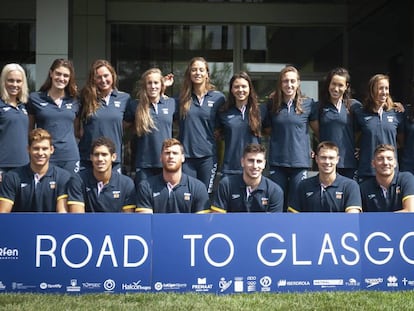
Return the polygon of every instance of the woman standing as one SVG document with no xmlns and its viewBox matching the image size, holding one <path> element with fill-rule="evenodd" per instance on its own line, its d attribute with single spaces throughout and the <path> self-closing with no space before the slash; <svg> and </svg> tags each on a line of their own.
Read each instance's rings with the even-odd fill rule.
<svg viewBox="0 0 414 311">
<path fill-rule="evenodd" d="M 62 59 L 55 59 L 49 70 L 48 75 L 44 83 L 40 88 L 38 92 L 34 92 L 30 94 L 28 105 L 29 118 L 30 122 L 30 129 L 37 127 L 45 129 L 51 134 L 54 148 L 54 152 L 50 158 L 50 162 L 73 173 L 79 172 L 79 153 L 75 136 L 75 130 L 78 126 L 78 122 L 79 103 L 77 97 L 77 88 L 75 80 L 75 72 L 73 64 L 70 60 Z"/>
<path fill-rule="evenodd" d="M 354 110 L 361 106 L 360 102 L 351 98 L 350 74 L 345 68 L 335 68 L 328 73 L 325 82 L 324 87 L 321 93 L 321 99 L 319 102 L 319 141 L 332 141 L 339 147 L 339 161 L 337 165 L 337 172 L 342 175 L 349 178 L 355 178 L 357 163 L 355 145 L 355 125 Z"/>
<path fill-rule="evenodd" d="M 223 175 L 237 174 L 242 173 L 241 160 L 245 146 L 251 143 L 260 143 L 261 131 L 261 122 L 259 106 L 257 96 L 250 77 L 246 72 L 242 72 L 234 74 L 230 81 L 228 99 L 220 110 L 219 125 L 220 132 L 224 137 L 224 158 L 222 170 Z"/>
<path fill-rule="evenodd" d="M 269 177 L 279 185 L 283 190 L 285 194 L 285 212 L 289 201 L 289 196 L 295 195 L 297 186 L 301 180 L 307 178 L 307 172 L 311 165 L 311 152 L 309 130 L 310 125 L 316 136 L 318 133 L 318 117 L 316 105 L 313 99 L 303 97 L 300 88 L 300 76 L 298 70 L 292 66 L 288 66 L 281 70 L 271 102 L 267 105 L 266 120 L 264 126 L 270 128 L 269 153 Z"/>
<path fill-rule="evenodd" d="M 160 159 L 163 141 L 168 138 L 172 138 L 173 119 L 176 108 L 174 99 L 162 95 L 165 88 L 164 79 L 159 68 L 151 68 L 143 73 L 139 82 L 139 86 L 136 101 L 132 101 L 128 107 L 126 112 L 125 121 L 130 123 L 134 122 L 136 146 L 135 153 L 135 183 L 136 187 L 143 179 L 162 173 L 162 165 Z"/>
<path fill-rule="evenodd" d="M 397 111 L 394 107 L 396 106 L 390 95 L 390 89 L 389 76 L 382 74 L 376 74 L 369 80 L 368 87 L 368 93 L 367 97 L 363 103 L 363 106 L 355 110 L 355 114 L 357 123 L 357 129 L 360 134 L 360 140 L 359 145 L 360 147 L 358 173 L 358 177 L 360 182 L 371 176 L 375 176 L 375 172 L 371 164 L 375 148 L 380 144 L 391 144 L 397 151 L 397 135 L 404 118 L 404 114 Z"/>
<path fill-rule="evenodd" d="M 223 93 L 214 90 L 214 86 L 210 82 L 208 62 L 202 57 L 196 57 L 191 59 L 185 72 L 183 84 L 179 98 L 179 139 L 184 146 L 186 159 L 183 166 L 184 173 L 199 179 L 206 185 L 208 193 L 212 193 L 214 181 L 217 169 L 216 140 L 214 132 L 218 118 L 218 111 L 221 105 L 226 101 Z"/>
<path fill-rule="evenodd" d="M 90 156 L 90 150 L 92 142 L 99 137 L 104 136 L 109 138 L 116 144 L 116 159 L 113 164 L 113 168 L 121 172 L 122 164 L 122 153 L 123 125 L 124 113 L 130 100 L 130 95 L 117 90 L 117 85 L 118 81 L 116 72 L 112 65 L 106 60 L 96 60 L 91 66 L 86 84 L 81 91 L 81 113 L 79 150 L 81 162 L 81 169 L 87 167 L 91 167 Z"/>
<path fill-rule="evenodd" d="M 27 150 L 28 142 L 29 122 L 25 104 L 27 102 L 29 93 L 26 75 L 24 69 L 18 64 L 12 63 L 4 66 L 1 73 L 0 80 L 0 144 L 1 148 L 0 157 L 0 181 L 3 173 L 19 166 L 26 165 L 29 161 Z"/>
</svg>

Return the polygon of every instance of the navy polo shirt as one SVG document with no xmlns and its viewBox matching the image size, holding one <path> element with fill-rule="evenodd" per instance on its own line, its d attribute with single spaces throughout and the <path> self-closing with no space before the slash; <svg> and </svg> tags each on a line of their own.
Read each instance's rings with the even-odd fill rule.
<svg viewBox="0 0 414 311">
<path fill-rule="evenodd" d="M 404 119 L 403 125 L 404 131 L 403 129 L 404 135 L 404 143 L 403 152 L 400 163 L 400 169 L 404 171 L 409 171 L 413 173 L 414 173 L 414 122 L 410 120 L 408 116 L 407 115 Z"/>
<path fill-rule="evenodd" d="M 170 194 L 162 174 L 156 175 L 144 180 L 138 185 L 137 196 L 137 212 L 146 211 L 151 211 L 154 213 L 205 213 L 209 212 L 209 197 L 205 185 L 197 179 L 182 173 L 181 182 L 173 188 Z"/>
<path fill-rule="evenodd" d="M 173 119 L 176 108 L 176 101 L 172 98 L 161 98 L 157 105 L 157 111 L 151 103 L 149 107 L 151 117 L 156 128 L 152 129 L 152 132 L 139 137 L 135 135 L 136 146 L 135 155 L 135 162 L 136 168 L 152 168 L 156 167 L 161 168 L 162 166 L 160 159 L 162 145 L 164 140 L 172 137 L 172 131 Z M 140 104 L 135 100 L 128 105 L 125 117 L 125 122 L 135 122 L 135 114 L 137 107 Z"/>
<path fill-rule="evenodd" d="M 136 205 L 136 194 L 133 181 L 130 177 L 118 173 L 117 171 L 113 170 L 108 184 L 105 185 L 98 195 L 98 182 L 94 176 L 92 169 L 87 169 L 82 171 L 77 175 L 73 176 L 68 187 L 68 205 L 76 204 L 85 205 L 85 212 L 121 212 L 130 209 L 135 209 Z"/>
<path fill-rule="evenodd" d="M 115 144 L 116 147 L 117 159 L 113 162 L 118 163 L 122 163 L 122 150 L 123 128 L 124 113 L 125 113 L 127 105 L 130 100 L 130 95 L 126 93 L 115 90 L 113 90 L 110 97 L 108 105 L 101 101 L 99 108 L 95 113 L 88 117 L 88 119 L 82 123 L 83 131 L 83 135 L 78 143 L 80 155 L 80 159 L 86 161 L 90 161 L 90 149 L 93 141 L 99 137 L 104 136 L 110 138 Z"/>
<path fill-rule="evenodd" d="M 204 98 L 204 102 L 200 106 L 197 96 L 193 94 L 192 97 L 192 103 L 188 112 L 184 119 L 180 118 L 179 127 L 179 139 L 184 147 L 185 153 L 185 157 L 190 158 L 199 158 L 216 155 L 216 141 L 214 133 L 218 116 L 218 111 L 220 107 L 225 101 L 223 93 L 216 91 L 208 91 Z"/>
<path fill-rule="evenodd" d="M 396 141 L 397 133 L 404 119 L 404 114 L 398 112 L 393 109 L 382 113 L 382 117 L 377 113 L 369 112 L 361 107 L 356 109 L 355 110 L 355 116 L 357 123 L 357 130 L 361 133 L 360 140 L 360 150 L 358 171 L 358 175 L 362 177 L 375 176 L 375 172 L 371 165 L 375 149 L 380 144 L 389 144 L 397 148 Z"/>
<path fill-rule="evenodd" d="M 252 143 L 260 143 L 260 139 L 252 133 L 249 124 L 249 106 L 247 106 L 244 114 L 236 107 L 232 107 L 227 111 L 219 113 L 219 126 L 224 134 L 224 141 L 225 145 L 222 172 L 226 174 L 232 174 L 241 173 L 242 169 L 240 161 L 243 155 L 243 152 L 246 145 Z"/>
<path fill-rule="evenodd" d="M 302 180 L 299 184 L 297 193 L 292 196 L 288 211 L 293 212 L 345 212 L 351 208 L 357 208 L 362 211 L 361 206 L 361 198 L 359 186 L 357 182 L 349 178 L 337 174 L 334 182 L 329 186 L 325 188 L 324 194 L 326 202 L 324 207 L 322 203 L 321 185 L 319 179 L 319 174 L 310 178 Z"/>
<path fill-rule="evenodd" d="M 230 212 L 267 212 L 271 213 L 276 212 L 282 212 L 283 210 L 284 195 L 282 190 L 278 185 L 268 178 L 263 175 L 257 188 L 247 197 L 246 185 L 243 179 L 242 173 L 237 175 L 227 176 L 221 179 L 212 204 L 211 209 L 215 212 L 219 212 L 223 213 Z"/>
<path fill-rule="evenodd" d="M 286 103 L 282 104 L 280 112 L 276 114 L 268 110 L 266 120 L 264 125 L 271 128 L 271 132 L 269 140 L 269 165 L 274 166 L 301 168 L 308 168 L 311 164 L 311 155 L 309 131 L 309 121 L 313 121 L 318 120 L 318 115 L 317 106 L 313 99 L 305 98 L 302 103 L 302 107 L 303 113 L 299 114 L 295 113 L 296 103 L 294 101 L 289 111 Z"/>
<path fill-rule="evenodd" d="M 46 92 L 34 92 L 30 94 L 27 110 L 29 114 L 34 116 L 37 127 L 43 128 L 51 134 L 54 148 L 54 152 L 51 156 L 51 161 L 57 162 L 62 161 L 79 161 L 79 152 L 74 131 L 74 123 L 75 119 L 78 115 L 79 109 L 79 101 L 69 96 L 65 96 L 62 100 L 61 108 L 56 104 L 51 97 L 48 96 Z"/>
<path fill-rule="evenodd" d="M 355 157 L 355 124 L 353 114 L 355 109 L 361 106 L 360 102 L 353 99 L 349 111 L 348 111 L 344 102 L 342 101 L 340 112 L 337 107 L 330 103 L 322 108 L 319 108 L 319 131 L 320 141 L 332 141 L 339 147 L 339 161 L 337 165 L 338 168 L 357 168 L 357 161 Z"/>
<path fill-rule="evenodd" d="M 364 212 L 390 212 L 397 211 L 402 209 L 402 202 L 408 198 L 414 196 L 414 176 L 408 172 L 399 172 L 395 169 L 395 175 L 387 191 L 387 197 L 384 197 L 383 191 L 377 182 L 376 177 L 372 177 L 364 181 L 360 184 L 362 199 L 362 203 Z"/>
<path fill-rule="evenodd" d="M 30 163 L 12 170 L 3 175 L 3 180 L 0 186 L 0 200 L 5 200 L 13 203 L 12 212 L 56 212 L 56 205 L 58 200 L 67 198 L 67 184 L 70 179 L 71 175 L 68 171 L 53 165 L 49 165 L 49 170 L 45 173 L 35 187 L 34 172 L 30 169 Z"/>
<path fill-rule="evenodd" d="M 24 165 L 29 162 L 29 158 L 27 150 L 28 142 L 29 123 L 27 111 L 24 104 L 19 104 L 15 107 L 6 103 L 0 99 L 0 144 L 1 148 L 0 157 L 0 168 L 12 168 Z"/>
</svg>

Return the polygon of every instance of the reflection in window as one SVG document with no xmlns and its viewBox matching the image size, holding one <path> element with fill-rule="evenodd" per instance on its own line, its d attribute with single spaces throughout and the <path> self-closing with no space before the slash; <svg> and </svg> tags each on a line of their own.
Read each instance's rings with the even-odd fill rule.
<svg viewBox="0 0 414 311">
<path fill-rule="evenodd" d="M 165 74 L 171 72 L 175 74 L 175 85 L 166 92 L 170 95 L 178 95 L 183 75 L 189 60 L 196 56 L 201 56 L 207 59 L 210 67 L 210 75 L 211 79 L 218 89 L 226 88 L 233 70 L 233 38 L 232 29 L 226 25 L 137 25 L 115 24 L 111 26 L 111 51 L 112 61 L 119 75 L 120 89 L 133 93 L 136 86 L 136 82 L 144 71 L 151 67 L 159 67 Z"/>
<path fill-rule="evenodd" d="M 260 90 L 267 94 L 268 88 L 273 87 L 277 72 L 286 64 L 292 64 L 300 70 L 303 78 L 307 75 L 320 75 L 341 64 L 343 60 L 343 29 L 339 27 L 283 27 L 272 25 L 242 25 L 241 38 L 234 38 L 234 27 L 230 25 L 149 25 L 127 24 L 112 24 L 111 29 L 111 52 L 112 62 L 115 66 L 120 77 L 120 88 L 128 92 L 132 92 L 141 74 L 150 67 L 159 67 L 165 74 L 171 72 L 175 73 L 175 84 L 169 91 L 168 95 L 177 95 L 179 91 L 185 69 L 189 60 L 196 56 L 202 56 L 207 59 L 210 66 L 212 82 L 223 92 L 228 92 L 228 82 L 233 72 L 234 65 L 250 72 L 256 77 L 262 80 Z M 233 49 L 237 41 L 241 43 L 235 46 L 241 46 L 243 50 L 239 52 L 243 59 L 233 59 Z"/>
<path fill-rule="evenodd" d="M 0 25 L 0 62 L 1 68 L 8 63 L 19 63 L 26 71 L 30 90 L 34 90 L 35 86 L 35 26 L 34 22 L 2 22 Z"/>
</svg>

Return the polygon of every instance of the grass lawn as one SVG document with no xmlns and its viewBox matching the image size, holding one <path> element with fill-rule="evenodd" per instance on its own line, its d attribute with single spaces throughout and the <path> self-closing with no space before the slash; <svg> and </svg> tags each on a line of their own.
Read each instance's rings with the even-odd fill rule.
<svg viewBox="0 0 414 311">
<path fill-rule="evenodd" d="M 159 293 L 143 294 L 114 294 L 72 295 L 46 294 L 0 294 L 0 310 L 11 310 L 15 311 L 24 310 L 124 310 L 222 310 L 325 310 L 356 310 L 360 311 L 385 310 L 414 310 L 414 293 L 410 291 L 386 292 L 360 291 L 356 292 L 330 292 L 278 294 L 273 293 L 237 294 L 232 295 Z"/>
</svg>

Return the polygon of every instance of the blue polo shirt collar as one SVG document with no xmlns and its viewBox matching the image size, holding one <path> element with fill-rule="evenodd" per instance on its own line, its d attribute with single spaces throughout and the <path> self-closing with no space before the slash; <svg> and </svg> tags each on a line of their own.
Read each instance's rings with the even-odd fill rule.
<svg viewBox="0 0 414 311">
<path fill-rule="evenodd" d="M 104 187 L 110 187 L 112 188 L 115 183 L 116 185 L 116 181 L 119 177 L 116 171 L 113 170 L 109 181 L 108 184 L 104 185 Z M 99 182 L 95 177 L 92 169 L 88 169 L 88 180 L 91 185 L 97 185 L 98 181 Z"/>
<path fill-rule="evenodd" d="M 262 174 L 262 176 L 259 184 L 253 191 L 253 192 L 260 191 L 265 191 L 266 189 L 266 185 L 264 179 Z M 247 185 L 244 181 L 243 178 L 242 174 L 241 177 L 241 181 L 240 188 L 244 190 L 246 189 Z"/>
<path fill-rule="evenodd" d="M 336 175 L 335 179 L 332 184 L 327 187 L 330 188 L 328 187 L 337 188 L 339 187 L 338 174 L 337 172 Z M 319 187 L 320 185 L 321 187 L 321 183 L 319 177 L 319 173 L 318 176 L 317 180 L 316 178 L 315 180 Z"/>
<path fill-rule="evenodd" d="M 187 175 L 183 173 L 182 174 L 181 178 L 179 182 L 174 188 L 175 189 L 182 186 L 186 186 L 188 183 L 188 175 Z"/>
<path fill-rule="evenodd" d="M 391 188 L 396 185 L 397 185 L 398 176 L 398 172 L 395 168 L 394 173 L 394 175 L 389 187 L 387 188 Z M 378 188 L 381 189 L 381 187 L 376 178 L 375 179 L 375 183 Z"/>
<path fill-rule="evenodd" d="M 53 164 L 49 163 L 49 166 L 47 171 L 42 177 L 42 178 L 46 176 L 50 177 L 51 176 L 53 175 Z M 36 173 L 31 169 L 30 164 L 30 163 L 26 165 L 26 169 L 28 173 L 28 175 L 32 176 L 33 177 Z"/>
</svg>

